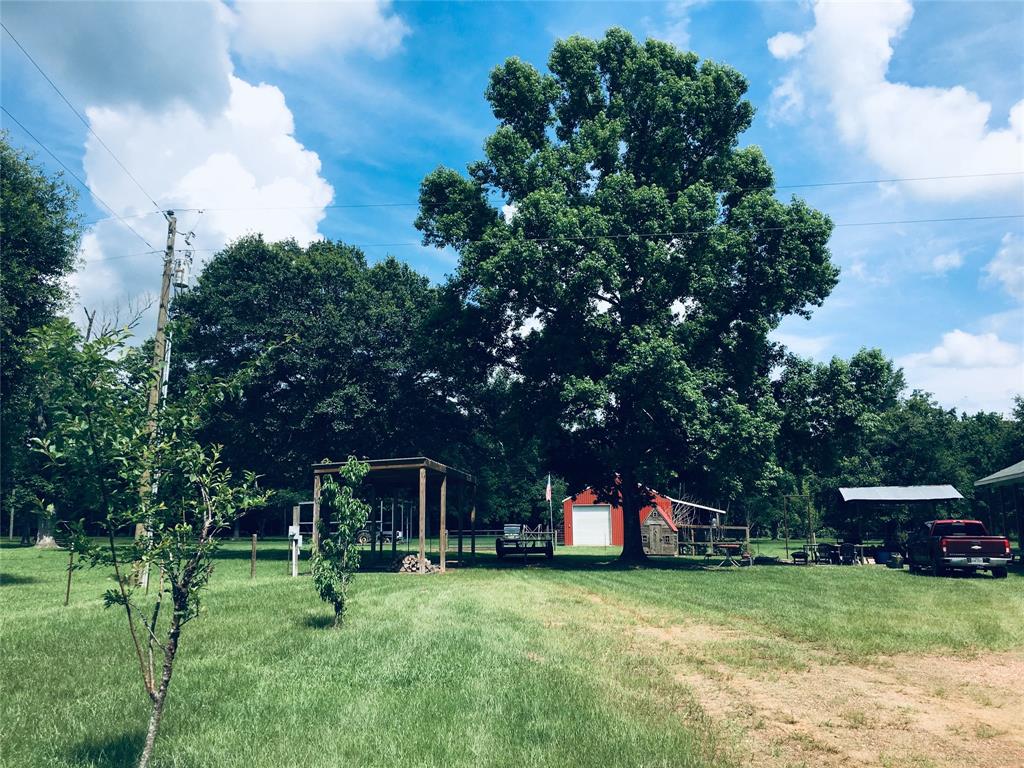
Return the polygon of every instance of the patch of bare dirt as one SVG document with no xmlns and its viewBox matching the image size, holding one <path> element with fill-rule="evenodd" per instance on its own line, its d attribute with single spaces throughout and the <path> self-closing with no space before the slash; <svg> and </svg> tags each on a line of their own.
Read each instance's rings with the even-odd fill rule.
<svg viewBox="0 0 1024 768">
<path fill-rule="evenodd" d="M 672 668 L 677 680 L 692 688 L 700 705 L 715 722 L 738 734 L 749 766 L 899 766 L 903 768 L 958 768 L 969 765 L 1024 765 L 1024 699 L 1019 692 L 1024 673 L 1024 652 L 986 653 L 970 658 L 937 655 L 899 655 L 864 664 L 837 662 L 825 652 L 787 646 L 777 638 L 759 638 L 747 632 L 700 624 L 683 626 L 636 628 L 639 641 L 655 640 L 674 651 Z"/>
</svg>

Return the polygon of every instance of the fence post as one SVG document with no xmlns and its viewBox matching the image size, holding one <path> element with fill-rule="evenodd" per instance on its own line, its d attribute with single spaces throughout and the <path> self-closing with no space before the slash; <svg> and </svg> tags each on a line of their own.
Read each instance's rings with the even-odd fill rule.
<svg viewBox="0 0 1024 768">
<path fill-rule="evenodd" d="M 252 534 L 251 541 L 251 569 L 250 578 L 255 578 L 256 570 L 257 544 L 257 534 Z"/>
</svg>

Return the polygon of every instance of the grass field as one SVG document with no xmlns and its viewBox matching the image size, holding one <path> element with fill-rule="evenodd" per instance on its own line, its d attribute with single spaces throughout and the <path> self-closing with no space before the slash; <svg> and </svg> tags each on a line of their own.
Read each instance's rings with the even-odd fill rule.
<svg viewBox="0 0 1024 768">
<path fill-rule="evenodd" d="M 788 567 L 703 570 L 690 561 L 668 560 L 645 569 L 619 569 L 612 550 L 560 550 L 554 561 L 507 565 L 481 554 L 476 566 L 425 577 L 376 572 L 359 574 L 345 629 L 328 630 L 330 608 L 316 600 L 308 577 L 288 578 L 284 542 L 262 542 L 256 580 L 249 579 L 248 544 L 230 544 L 221 552 L 202 616 L 186 628 L 155 761 L 156 766 L 275 768 L 282 766 L 640 766 L 837 765 L 856 753 L 850 742 L 871 741 L 877 765 L 920 765 L 956 765 L 930 756 L 925 743 L 913 754 L 917 713 L 888 744 L 878 708 L 862 701 L 822 700 L 825 713 L 773 707 L 788 688 L 830 674 L 852 686 L 870 678 L 904 696 L 918 660 L 954 655 L 956 664 L 997 665 L 1011 675 L 1024 669 L 1024 576 L 936 579 L 878 567 Z M 148 710 L 119 612 L 100 605 L 107 574 L 97 570 L 76 573 L 70 607 L 62 607 L 66 554 L 8 547 L 0 551 L 0 753 L 4 766 L 130 766 L 140 746 Z M 1001 720 L 1021 699 L 1002 699 L 995 679 L 987 689 L 991 713 L 975 701 L 967 736 L 1002 756 L 1024 755 L 1024 734 Z M 961 702 L 955 684 L 922 673 L 921 722 L 930 721 L 929 702 L 955 711 Z M 904 658 L 911 677 L 900 678 Z"/>
</svg>

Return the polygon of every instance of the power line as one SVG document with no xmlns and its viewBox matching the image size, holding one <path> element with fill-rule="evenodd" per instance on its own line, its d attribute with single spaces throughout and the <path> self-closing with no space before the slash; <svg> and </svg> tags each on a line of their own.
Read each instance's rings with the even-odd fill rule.
<svg viewBox="0 0 1024 768">
<path fill-rule="evenodd" d="M 48 154 L 90 194 L 112 214 L 114 219 L 119 221 L 151 249 L 155 247 L 150 243 L 129 224 L 108 204 L 93 191 L 89 188 L 87 184 L 18 120 L 12 115 L 6 107 L 0 104 L 0 109 L 34 141 Z"/>
<path fill-rule="evenodd" d="M 118 165 L 159 212 L 163 213 L 160 207 L 148 192 L 143 188 L 141 184 L 97 133 L 93 129 L 87 120 L 71 102 L 14 35 L 1 21 L 0 25 L 42 76 L 51 86 L 91 134 L 110 155 Z"/>
<path fill-rule="evenodd" d="M 120 217 L 123 219 L 134 219 L 157 215 L 167 216 L 164 210 L 157 211 L 148 211 L 132 214 L 126 214 Z M 83 226 L 88 227 L 97 224 L 113 220 L 117 217 L 109 216 L 83 222 Z"/>
<path fill-rule="evenodd" d="M 783 189 L 814 188 L 892 183 L 908 183 L 929 181 L 1016 176 L 1024 175 L 1024 171 L 1001 172 L 949 175 L 859 180 L 851 180 L 824 182 L 816 182 L 776 185 L 774 189 L 779 190 Z M 419 202 L 387 202 L 383 203 L 355 203 L 296 206 L 258 206 L 183 208 L 174 209 L 180 212 L 240 212 L 263 211 L 305 210 L 358 209 L 406 207 L 417 207 Z M 156 211 L 133 215 L 136 217 L 154 215 Z M 109 219 L 99 219 L 86 223 L 90 225 L 100 223 Z"/>
<path fill-rule="evenodd" d="M 132 258 L 140 256 L 158 254 L 163 253 L 163 251 L 155 250 L 133 253 L 132 253 L 87 260 L 87 264 L 100 263 L 128 258 Z"/>
<path fill-rule="evenodd" d="M 622 239 L 633 237 L 649 238 L 693 236 L 718 232 L 718 226 L 699 230 L 664 232 L 630 233 L 580 236 L 558 236 L 538 238 L 524 238 L 519 241 L 534 242 L 580 241 Z M 844 227 L 858 227 L 975 221 L 1000 220 L 1024 218 L 1024 214 L 1005 214 L 1001 215 L 932 218 L 839 223 L 833 224 L 833 228 Z M 383 243 L 345 243 L 345 245 L 358 248 L 385 247 L 422 247 L 423 243 L 418 241 Z M 760 232 L 789 231 L 800 227 L 791 226 L 754 227 L 735 230 L 739 232 Z M 490 241 L 479 239 L 467 241 L 466 244 L 477 244 Z M 216 252 L 222 249 L 194 249 L 197 252 Z"/>
<path fill-rule="evenodd" d="M 1008 172 L 1001 172 L 966 174 L 916 177 L 894 178 L 866 180 L 823 182 L 780 185 L 776 185 L 775 189 L 782 189 L 860 185 L 887 183 L 912 182 L 994 177 L 1024 175 L 1024 171 L 1010 171 Z"/>
</svg>

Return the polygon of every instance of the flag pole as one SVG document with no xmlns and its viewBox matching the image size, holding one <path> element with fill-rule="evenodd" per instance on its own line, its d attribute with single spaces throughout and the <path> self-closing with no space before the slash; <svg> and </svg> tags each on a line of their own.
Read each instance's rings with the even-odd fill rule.
<svg viewBox="0 0 1024 768">
<path fill-rule="evenodd" d="M 557 536 L 553 524 L 552 499 L 551 477 L 549 473 L 546 491 L 546 496 L 549 508 L 549 529 L 552 535 L 552 547 L 553 549 L 557 547 Z"/>
</svg>

